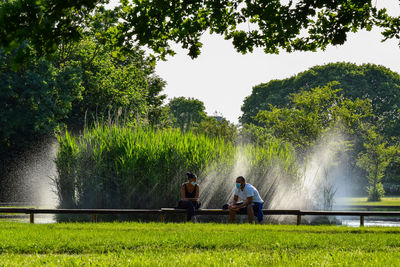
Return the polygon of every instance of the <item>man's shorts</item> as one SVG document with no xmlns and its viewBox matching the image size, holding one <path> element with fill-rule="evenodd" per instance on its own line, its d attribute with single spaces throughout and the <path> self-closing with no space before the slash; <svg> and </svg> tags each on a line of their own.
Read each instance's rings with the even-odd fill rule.
<svg viewBox="0 0 400 267">
<path fill-rule="evenodd" d="M 263 220 L 263 213 L 262 211 L 263 207 L 263 203 L 255 202 L 254 202 L 250 205 L 252 205 L 254 212 L 254 214 L 257 218 L 259 223 L 260 222 Z M 240 215 L 241 214 L 247 214 L 247 208 L 249 207 L 244 207 L 239 210 Z M 243 203 L 238 203 L 235 205 L 240 205 Z"/>
</svg>

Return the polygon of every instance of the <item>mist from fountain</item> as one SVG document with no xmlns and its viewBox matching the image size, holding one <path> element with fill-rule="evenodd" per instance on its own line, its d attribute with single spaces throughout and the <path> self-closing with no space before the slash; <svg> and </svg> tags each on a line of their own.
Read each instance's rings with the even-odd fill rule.
<svg viewBox="0 0 400 267">
<path fill-rule="evenodd" d="M 345 163 L 348 159 L 345 143 L 346 137 L 336 130 L 332 130 L 321 138 L 310 152 L 302 159 L 298 159 L 300 168 L 297 177 L 286 177 L 281 164 L 272 164 L 267 173 L 261 176 L 255 176 L 242 146 L 238 146 L 233 165 L 228 168 L 224 166 L 217 166 L 199 177 L 201 192 L 200 196 L 203 208 L 221 208 L 223 204 L 232 202 L 236 177 L 243 176 L 247 179 L 246 182 L 253 184 L 259 191 L 261 196 L 266 202 L 265 208 L 272 209 L 322 209 L 333 208 L 335 192 L 339 193 L 355 186 L 352 184 L 351 173 Z M 16 168 L 6 182 L 9 202 L 27 202 L 36 207 L 55 208 L 59 204 L 56 189 L 52 180 L 58 174 L 54 161 L 58 147 L 58 143 L 55 137 L 47 140 L 28 154 L 22 157 Z M 277 221 L 285 220 L 287 216 L 278 216 Z M 221 173 L 221 169 L 226 170 Z"/>
<path fill-rule="evenodd" d="M 38 143 L 32 148 L 22 155 L 18 157 L 18 159 L 8 167 L 9 171 L 3 181 L 3 202 L 22 203 L 26 206 L 30 206 L 48 208 L 55 208 L 58 203 L 58 199 L 52 179 L 57 175 L 56 168 L 54 161 L 58 147 L 58 141 L 54 138 L 47 138 Z"/>
<path fill-rule="evenodd" d="M 237 176 L 242 176 L 246 177 L 248 173 L 249 169 L 249 165 L 248 160 L 244 154 L 241 147 L 236 150 L 235 161 L 231 170 L 226 173 L 222 173 L 217 170 L 212 170 L 203 177 L 200 184 L 203 192 L 200 197 L 201 202 L 203 207 L 221 208 L 219 207 L 226 203 L 227 203 L 233 199 L 235 181 Z"/>
<path fill-rule="evenodd" d="M 334 206 L 336 193 L 346 192 L 347 195 L 351 194 L 351 188 L 357 188 L 350 176 L 352 173 L 348 166 L 349 156 L 346 151 L 346 137 L 336 129 L 332 129 L 316 142 L 312 150 L 305 155 L 303 159 L 298 159 L 300 168 L 297 177 L 285 177 L 284 173 L 279 164 L 275 164 L 264 177 L 260 176 L 255 176 L 247 177 L 251 172 L 247 158 L 240 149 L 236 152 L 235 162 L 231 171 L 226 175 L 220 175 L 217 171 L 213 170 L 206 174 L 201 180 L 201 196 L 202 206 L 208 208 L 220 208 L 221 204 L 232 202 L 236 176 L 243 176 L 247 178 L 246 182 L 254 185 L 259 191 L 261 196 L 266 202 L 264 208 L 273 209 L 330 209 Z M 287 216 L 278 216 L 274 217 L 279 221 L 287 219 Z"/>
</svg>

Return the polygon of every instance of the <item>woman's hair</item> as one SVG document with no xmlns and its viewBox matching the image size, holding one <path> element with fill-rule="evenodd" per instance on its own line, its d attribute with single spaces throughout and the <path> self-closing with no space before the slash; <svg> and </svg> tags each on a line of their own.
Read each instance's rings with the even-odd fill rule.
<svg viewBox="0 0 400 267">
<path fill-rule="evenodd" d="M 193 178 L 197 178 L 197 176 L 191 172 L 187 172 L 186 174 L 188 178 L 188 179 Z"/>
</svg>

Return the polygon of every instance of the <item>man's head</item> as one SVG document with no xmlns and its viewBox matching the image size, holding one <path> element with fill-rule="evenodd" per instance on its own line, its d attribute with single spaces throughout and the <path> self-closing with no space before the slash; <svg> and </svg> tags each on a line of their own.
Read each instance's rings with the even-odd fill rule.
<svg viewBox="0 0 400 267">
<path fill-rule="evenodd" d="M 245 178 L 242 176 L 240 176 L 236 178 L 236 181 L 237 187 L 244 188 L 245 184 Z M 240 187 L 239 185 L 240 183 Z"/>
</svg>

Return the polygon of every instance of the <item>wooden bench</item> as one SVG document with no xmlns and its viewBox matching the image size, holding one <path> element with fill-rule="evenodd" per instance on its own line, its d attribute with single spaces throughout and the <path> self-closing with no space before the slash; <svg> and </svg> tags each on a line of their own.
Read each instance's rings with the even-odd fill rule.
<svg viewBox="0 0 400 267">
<path fill-rule="evenodd" d="M 301 224 L 301 217 L 300 210 L 270 210 L 264 209 L 263 212 L 264 215 L 293 215 L 297 216 L 297 225 Z M 200 209 L 196 210 L 196 215 L 229 215 L 229 210 L 227 209 Z M 165 208 L 161 208 L 162 213 L 164 213 L 163 217 L 162 217 L 161 221 L 165 221 L 165 215 L 172 214 L 186 214 L 186 210 L 185 209 Z M 248 214 L 245 212 L 239 212 L 236 214 Z"/>
<path fill-rule="evenodd" d="M 302 216 L 355 216 L 360 217 L 360 226 L 364 226 L 365 217 L 372 216 L 376 216 L 395 217 L 400 216 L 400 212 L 392 211 L 337 211 L 329 211 L 295 210 L 272 210 L 264 209 L 263 212 L 264 215 L 291 215 L 296 216 L 296 224 L 300 226 L 301 222 Z M 228 215 L 230 210 L 217 209 L 200 209 L 196 211 L 196 215 Z M 160 210 L 166 214 L 179 214 L 186 213 L 186 210 L 182 209 L 167 208 L 163 208 Z M 240 214 L 246 214 L 241 212 Z"/>
</svg>

